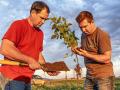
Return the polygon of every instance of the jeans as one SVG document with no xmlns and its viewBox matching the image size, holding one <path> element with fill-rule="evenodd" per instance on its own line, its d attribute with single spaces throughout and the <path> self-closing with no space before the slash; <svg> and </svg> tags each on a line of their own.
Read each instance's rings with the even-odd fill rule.
<svg viewBox="0 0 120 90">
<path fill-rule="evenodd" d="M 5 89 L 6 90 L 31 90 L 31 85 L 30 84 L 26 84 L 26 83 L 22 81 L 17 81 L 14 80 L 10 81 L 6 84 Z"/>
<path fill-rule="evenodd" d="M 102 78 L 96 79 L 98 78 L 91 78 L 93 79 L 89 78 L 86 78 L 84 85 L 84 90 L 114 90 L 114 77 L 113 76 L 111 77 L 106 78 Z"/>
<path fill-rule="evenodd" d="M 26 83 L 22 81 L 12 80 L 5 78 L 1 73 L 0 75 L 0 85 L 2 89 L 3 90 L 31 90 L 31 84 L 29 83 L 30 84 L 26 84 Z"/>
</svg>

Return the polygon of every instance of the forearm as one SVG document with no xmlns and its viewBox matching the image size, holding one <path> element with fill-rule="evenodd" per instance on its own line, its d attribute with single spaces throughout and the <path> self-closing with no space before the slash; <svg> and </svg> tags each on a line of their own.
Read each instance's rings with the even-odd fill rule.
<svg viewBox="0 0 120 90">
<path fill-rule="evenodd" d="M 40 51 L 39 58 L 39 63 L 41 64 L 45 64 L 46 63 L 45 59 Z"/>
<path fill-rule="evenodd" d="M 97 62 L 104 63 L 109 63 L 111 58 L 111 50 L 109 51 L 107 51 L 101 54 L 93 54 L 85 50 L 81 49 L 77 50 L 75 47 L 74 52 L 77 53 L 79 55 L 83 56 L 87 58 L 91 58 L 89 59 L 93 60 Z"/>
<path fill-rule="evenodd" d="M 110 62 L 110 57 L 108 55 L 104 55 L 100 54 L 102 55 L 98 55 L 90 54 L 88 53 L 85 57 L 89 58 L 97 62 L 103 63 L 107 63 Z"/>
<path fill-rule="evenodd" d="M 6 47 L 2 46 L 0 50 L 1 54 L 3 55 L 9 59 L 15 60 L 23 62 L 28 63 L 32 62 L 32 58 L 26 55 L 25 55 L 19 51 L 16 47 L 11 47 L 13 46 Z"/>
</svg>

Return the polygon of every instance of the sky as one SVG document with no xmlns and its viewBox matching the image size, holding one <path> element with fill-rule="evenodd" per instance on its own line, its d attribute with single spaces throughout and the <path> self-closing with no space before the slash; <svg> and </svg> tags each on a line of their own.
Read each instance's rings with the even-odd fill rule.
<svg viewBox="0 0 120 90">
<path fill-rule="evenodd" d="M 81 11 L 86 10 L 91 11 L 94 16 L 95 22 L 97 26 L 98 26 L 109 33 L 111 38 L 112 48 L 112 60 L 114 67 L 114 71 L 117 76 L 119 76 L 120 74 L 120 66 L 119 68 L 120 62 L 120 53 L 119 55 L 120 49 L 120 1 L 118 0 L 75 0 L 40 0 L 43 1 L 49 6 L 51 12 L 49 16 L 49 17 L 60 16 L 64 17 L 71 23 L 72 23 L 71 29 L 73 32 L 74 30 L 77 37 L 80 38 L 81 34 L 81 32 L 75 20 L 76 17 Z M 35 0 L 0 0 L 0 43 L 3 36 L 12 22 L 16 20 L 25 18 L 29 16 L 29 12 L 31 5 Z M 45 35 L 44 40 L 44 47 L 43 54 L 47 62 L 65 61 L 65 62 L 70 69 L 72 69 L 75 67 L 76 63 L 73 61 L 74 57 L 75 56 L 69 56 L 68 58 L 64 58 L 64 54 L 66 53 L 70 53 L 70 49 L 66 48 L 66 46 L 64 45 L 62 40 L 51 40 L 52 30 L 51 31 L 51 26 L 49 21 L 47 21 L 41 28 L 43 31 Z M 85 67 L 84 64 L 83 57 L 79 56 L 79 62 L 80 66 L 84 68 Z M 0 56 L 2 59 L 3 57 L 4 56 Z M 81 40 L 77 41 L 80 42 L 80 41 Z"/>
</svg>

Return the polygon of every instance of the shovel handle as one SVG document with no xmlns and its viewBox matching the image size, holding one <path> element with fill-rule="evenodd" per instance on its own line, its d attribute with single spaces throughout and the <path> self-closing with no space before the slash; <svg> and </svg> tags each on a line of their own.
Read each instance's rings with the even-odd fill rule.
<svg viewBox="0 0 120 90">
<path fill-rule="evenodd" d="M 0 64 L 7 65 L 11 65 L 24 66 L 28 66 L 28 64 L 15 61 L 5 60 L 1 60 L 0 58 Z"/>
</svg>

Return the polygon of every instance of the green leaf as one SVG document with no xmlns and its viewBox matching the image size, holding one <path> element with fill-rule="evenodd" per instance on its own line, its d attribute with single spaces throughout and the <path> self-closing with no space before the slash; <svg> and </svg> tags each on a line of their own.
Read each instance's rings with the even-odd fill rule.
<svg viewBox="0 0 120 90">
<path fill-rule="evenodd" d="M 64 58 L 67 58 L 68 57 L 68 53 L 67 52 L 64 56 Z"/>
<path fill-rule="evenodd" d="M 52 30 L 54 30 L 56 28 L 56 24 L 53 24 L 52 26 Z"/>
<path fill-rule="evenodd" d="M 76 62 L 76 59 L 74 59 L 74 62 Z"/>
<path fill-rule="evenodd" d="M 57 24 L 58 23 L 61 21 L 61 17 L 60 16 L 57 20 Z"/>
<path fill-rule="evenodd" d="M 51 17 L 51 21 L 54 23 L 57 23 L 57 17 L 53 17 L 52 19 Z"/>
<path fill-rule="evenodd" d="M 56 37 L 56 35 L 52 35 L 51 38 L 51 39 L 55 39 Z"/>
</svg>

